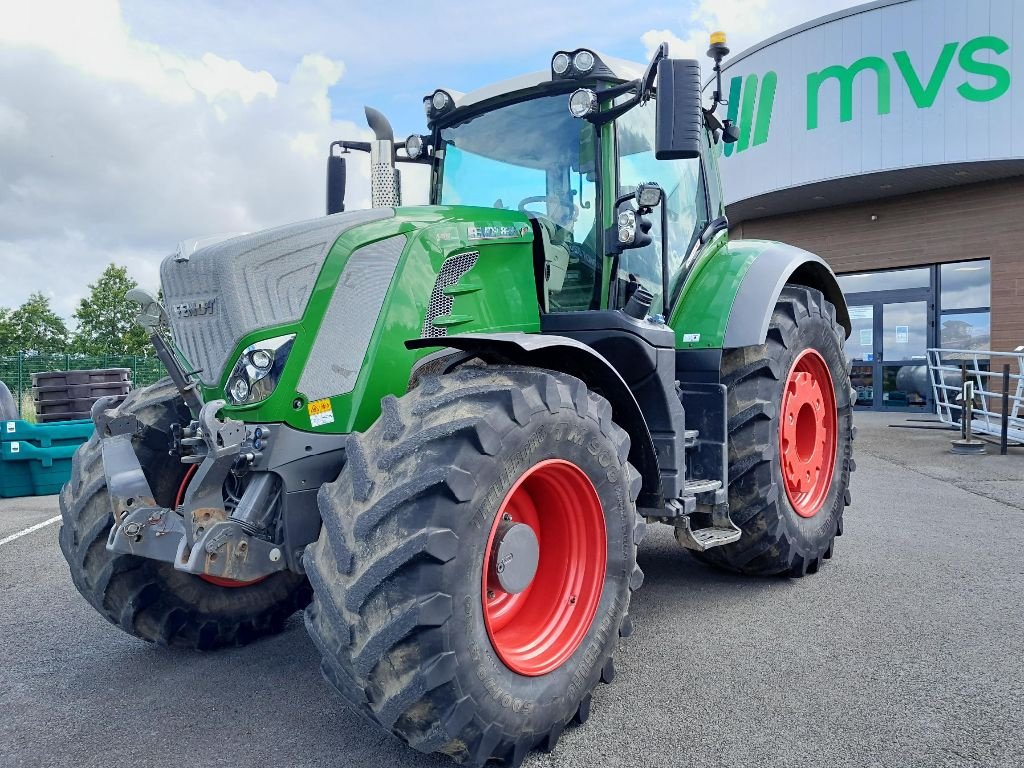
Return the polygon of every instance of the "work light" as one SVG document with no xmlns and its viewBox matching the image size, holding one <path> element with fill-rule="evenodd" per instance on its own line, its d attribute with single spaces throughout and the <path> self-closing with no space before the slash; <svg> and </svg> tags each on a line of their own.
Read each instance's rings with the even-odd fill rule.
<svg viewBox="0 0 1024 768">
<path fill-rule="evenodd" d="M 598 98 L 596 93 L 590 89 L 583 88 L 577 90 L 571 95 L 569 103 L 569 110 L 572 115 L 577 118 L 583 118 L 596 112 L 598 108 Z"/>
<path fill-rule="evenodd" d="M 433 108 L 437 111 L 442 111 L 447 107 L 450 101 L 449 95 L 445 92 L 439 90 L 434 93 L 431 100 Z"/>
<path fill-rule="evenodd" d="M 577 71 L 582 74 L 590 71 L 594 66 L 595 62 L 595 58 L 594 54 L 587 50 L 582 50 L 576 54 L 573 60 L 573 65 Z"/>
<path fill-rule="evenodd" d="M 563 75 L 568 71 L 571 61 L 568 53 L 560 52 L 553 57 L 551 66 L 554 73 L 558 75 Z"/>
<path fill-rule="evenodd" d="M 643 208 L 653 208 L 657 206 L 661 203 L 663 195 L 663 190 L 659 185 L 653 182 L 638 184 L 636 191 L 636 200 L 638 205 Z"/>
<path fill-rule="evenodd" d="M 407 138 L 405 144 L 406 153 L 410 159 L 417 159 L 423 154 L 423 141 L 421 136 L 413 134 Z"/>
</svg>

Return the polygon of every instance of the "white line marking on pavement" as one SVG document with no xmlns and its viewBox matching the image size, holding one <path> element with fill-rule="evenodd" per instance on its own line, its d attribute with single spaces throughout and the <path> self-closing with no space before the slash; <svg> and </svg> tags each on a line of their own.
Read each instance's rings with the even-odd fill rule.
<svg viewBox="0 0 1024 768">
<path fill-rule="evenodd" d="M 61 516 L 59 515 L 31 526 L 25 529 L 0 540 L 0 546 L 11 542 L 61 520 Z"/>
</svg>

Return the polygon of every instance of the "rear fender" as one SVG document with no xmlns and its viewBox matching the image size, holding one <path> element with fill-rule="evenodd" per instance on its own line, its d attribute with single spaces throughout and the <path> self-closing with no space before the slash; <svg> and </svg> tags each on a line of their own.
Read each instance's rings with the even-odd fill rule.
<svg viewBox="0 0 1024 768">
<path fill-rule="evenodd" d="M 411 350 L 442 346 L 470 353 L 484 360 L 516 364 L 559 371 L 579 378 L 590 388 L 607 399 L 611 405 L 614 420 L 629 434 L 631 440 L 629 460 L 642 476 L 642 487 L 637 506 L 661 509 L 664 505 L 657 456 L 649 429 L 640 407 L 625 381 L 605 358 L 583 343 L 567 337 L 519 333 L 473 334 L 469 333 L 436 339 L 426 338 L 407 341 L 405 346 Z M 420 362 L 439 361 L 432 355 Z M 418 369 L 413 370 L 414 379 Z"/>
<path fill-rule="evenodd" d="M 763 344 L 775 305 L 785 284 L 794 284 L 819 289 L 836 308 L 836 318 L 849 335 L 851 327 L 845 300 L 831 268 L 817 255 L 783 243 L 755 240 L 728 241 L 724 235 L 712 241 L 689 277 L 671 311 L 669 324 L 676 334 L 676 347 L 680 350 L 721 349 Z"/>
</svg>

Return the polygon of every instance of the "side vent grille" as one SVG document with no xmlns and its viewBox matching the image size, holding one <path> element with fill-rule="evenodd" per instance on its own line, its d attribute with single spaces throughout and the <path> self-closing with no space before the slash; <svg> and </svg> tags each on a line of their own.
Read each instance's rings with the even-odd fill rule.
<svg viewBox="0 0 1024 768">
<path fill-rule="evenodd" d="M 422 338 L 435 338 L 447 336 L 447 328 L 434 326 L 433 321 L 437 318 L 451 314 L 454 299 L 443 291 L 449 287 L 457 283 L 462 276 L 474 266 L 479 256 L 479 252 L 468 252 L 449 257 L 443 264 L 433 287 L 423 325 L 421 334 Z"/>
</svg>

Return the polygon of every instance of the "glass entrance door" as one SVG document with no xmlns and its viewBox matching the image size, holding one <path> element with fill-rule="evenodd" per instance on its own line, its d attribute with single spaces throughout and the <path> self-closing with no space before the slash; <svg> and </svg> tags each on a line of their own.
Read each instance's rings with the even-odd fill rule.
<svg viewBox="0 0 1024 768">
<path fill-rule="evenodd" d="M 849 309 L 853 331 L 846 342 L 846 353 L 851 362 L 851 383 L 856 393 L 855 405 L 874 409 L 929 410 L 931 397 L 926 364 L 926 352 L 931 334 L 930 301 L 926 292 L 900 290 L 849 297 Z"/>
</svg>

